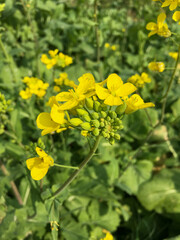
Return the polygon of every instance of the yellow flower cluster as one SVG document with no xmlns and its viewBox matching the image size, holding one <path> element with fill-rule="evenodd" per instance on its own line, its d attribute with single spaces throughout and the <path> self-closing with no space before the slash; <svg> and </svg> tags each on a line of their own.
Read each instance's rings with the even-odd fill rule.
<svg viewBox="0 0 180 240">
<path fill-rule="evenodd" d="M 171 11 L 175 10 L 179 5 L 180 7 L 180 1 L 178 0 L 165 0 L 163 3 L 162 0 L 152 0 L 155 1 L 159 1 L 163 4 L 162 5 L 161 7 L 165 7 L 169 6 L 170 11 Z"/>
<path fill-rule="evenodd" d="M 136 74 L 130 77 L 130 79 L 129 77 L 127 81 L 131 83 L 137 87 L 137 88 L 141 88 L 144 87 L 145 82 L 146 83 L 150 83 L 151 81 L 150 77 L 144 72 L 141 74 L 141 76 L 138 74 Z"/>
<path fill-rule="evenodd" d="M 54 86 L 54 90 L 58 92 L 60 91 L 60 87 L 59 86 L 66 86 L 74 88 L 76 87 L 76 83 L 75 85 L 74 81 L 68 79 L 68 74 L 65 72 L 59 74 L 59 78 L 56 78 L 54 81 L 58 86 Z"/>
<path fill-rule="evenodd" d="M 178 52 L 169 52 L 169 56 L 173 58 L 175 60 L 177 60 L 178 56 Z"/>
<path fill-rule="evenodd" d="M 165 64 L 162 62 L 150 62 L 148 66 L 148 67 L 151 71 L 162 72 L 165 70 Z"/>
<path fill-rule="evenodd" d="M 20 94 L 20 95 L 23 99 L 27 99 L 31 98 L 32 94 L 34 94 L 38 96 L 40 98 L 42 98 L 46 93 L 46 91 L 49 86 L 49 84 L 47 83 L 45 83 L 41 80 L 37 78 L 33 77 L 24 77 L 24 79 L 22 80 L 27 86 L 25 90 L 21 90 L 19 94 Z"/>
<path fill-rule="evenodd" d="M 109 43 L 105 43 L 104 47 L 105 45 L 105 48 L 110 49 L 113 51 L 116 51 L 117 50 L 117 46 L 115 45 L 110 45 Z"/>
<path fill-rule="evenodd" d="M 5 5 L 5 3 L 1 4 L 0 5 L 0 12 L 4 11 Z"/>
<path fill-rule="evenodd" d="M 53 50 L 49 50 L 49 52 L 48 52 L 51 58 L 47 58 L 49 57 L 45 54 L 42 54 L 41 58 L 41 62 L 45 64 L 48 70 L 49 69 L 50 69 L 56 65 L 60 67 L 64 68 L 69 65 L 72 64 L 73 60 L 70 56 L 64 54 L 57 49 Z"/>
</svg>

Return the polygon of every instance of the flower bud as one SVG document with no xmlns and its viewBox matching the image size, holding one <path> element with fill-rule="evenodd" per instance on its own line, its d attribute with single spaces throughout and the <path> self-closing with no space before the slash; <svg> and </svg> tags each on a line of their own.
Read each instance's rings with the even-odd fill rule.
<svg viewBox="0 0 180 240">
<path fill-rule="evenodd" d="M 81 123 L 80 126 L 85 130 L 90 130 L 91 128 L 91 126 L 89 122 L 83 122 L 85 123 Z"/>
<path fill-rule="evenodd" d="M 101 122 L 100 125 L 100 127 L 104 127 L 105 126 L 104 122 Z"/>
<path fill-rule="evenodd" d="M 71 125 L 76 126 L 78 126 L 82 123 L 84 122 L 80 119 L 78 118 L 71 118 L 73 119 L 69 119 L 71 120 L 69 121 Z"/>
<path fill-rule="evenodd" d="M 76 109 L 76 111 L 79 116 L 88 115 L 88 112 L 86 110 L 82 109 Z"/>
<path fill-rule="evenodd" d="M 111 120 L 110 116 L 109 116 L 106 118 L 108 122 Z"/>
<path fill-rule="evenodd" d="M 90 116 L 88 115 L 84 115 L 82 116 L 83 118 L 86 122 L 90 122 L 91 120 Z"/>
<path fill-rule="evenodd" d="M 116 140 L 120 140 L 120 135 L 119 134 L 115 134 L 114 137 Z"/>
<path fill-rule="evenodd" d="M 106 118 L 107 114 L 106 112 L 102 111 L 100 113 L 102 118 Z"/>
<path fill-rule="evenodd" d="M 120 114 L 120 115 L 124 113 L 126 109 L 127 106 L 125 102 L 122 103 L 124 104 L 122 104 L 116 108 L 115 112 L 118 114 Z"/>
<path fill-rule="evenodd" d="M 93 135 L 96 136 L 100 135 L 99 134 L 99 129 L 97 128 L 96 127 L 93 131 Z"/>
<path fill-rule="evenodd" d="M 99 112 L 100 108 L 100 104 L 101 105 L 98 101 L 94 101 L 93 107 L 94 111 Z"/>
<path fill-rule="evenodd" d="M 97 112 L 93 112 L 92 114 L 92 118 L 95 119 L 99 119 L 99 114 Z"/>
<path fill-rule="evenodd" d="M 91 122 L 93 125 L 94 126 L 97 128 L 100 126 L 100 122 L 97 120 L 92 120 Z"/>
<path fill-rule="evenodd" d="M 85 103 L 88 109 L 91 110 L 93 109 L 93 100 L 90 98 L 86 98 L 85 101 Z"/>
<path fill-rule="evenodd" d="M 116 112 L 112 111 L 109 111 L 109 116 L 113 119 L 117 117 L 117 116 Z"/>
<path fill-rule="evenodd" d="M 107 138 L 107 133 L 104 131 L 102 131 L 102 134 L 104 138 Z"/>
<path fill-rule="evenodd" d="M 112 146 L 115 142 L 114 138 L 110 138 L 109 141 L 109 142 Z"/>
</svg>

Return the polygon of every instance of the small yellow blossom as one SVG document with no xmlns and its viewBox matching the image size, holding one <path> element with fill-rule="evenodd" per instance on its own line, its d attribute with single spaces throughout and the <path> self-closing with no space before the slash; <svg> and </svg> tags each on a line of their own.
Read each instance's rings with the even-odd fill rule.
<svg viewBox="0 0 180 240">
<path fill-rule="evenodd" d="M 137 88 L 141 88 L 144 87 L 144 84 L 147 83 L 151 82 L 151 80 L 148 75 L 148 73 L 147 75 L 144 71 L 141 75 L 141 76 L 138 74 L 136 74 L 130 77 L 130 79 L 129 77 L 127 81 L 131 83 L 137 87 Z"/>
<path fill-rule="evenodd" d="M 110 48 L 110 44 L 109 43 L 105 43 L 104 47 L 105 45 L 105 48 Z"/>
<path fill-rule="evenodd" d="M 54 81 L 57 85 L 62 86 L 63 85 L 75 88 L 76 87 L 77 87 L 75 83 L 74 82 L 74 81 L 68 79 L 68 74 L 65 72 L 59 74 L 59 78 L 55 79 Z"/>
<path fill-rule="evenodd" d="M 82 130 L 81 133 L 82 136 L 87 137 L 88 135 L 88 131 L 86 130 Z"/>
<path fill-rule="evenodd" d="M 116 45 L 112 45 L 111 48 L 113 51 L 116 51 L 117 49 Z"/>
<path fill-rule="evenodd" d="M 57 221 L 51 221 L 50 224 L 52 232 L 54 230 L 58 231 L 59 223 L 58 225 Z"/>
<path fill-rule="evenodd" d="M 87 97 L 93 96 L 95 93 L 94 88 L 95 90 L 95 80 L 92 74 L 88 73 L 87 73 L 78 79 L 79 83 L 80 82 L 78 86 L 74 90 L 70 90 L 67 92 L 62 92 L 57 95 L 56 98 L 57 101 L 64 102 L 60 107 L 60 109 L 64 110 L 68 110 L 78 106 L 79 103 Z"/>
<path fill-rule="evenodd" d="M 180 24 L 180 11 L 175 11 L 172 17 L 173 20 L 177 22 L 178 20 L 179 22 L 179 26 Z"/>
<path fill-rule="evenodd" d="M 178 7 L 179 5 L 180 7 L 180 0 L 165 0 L 165 1 L 162 5 L 161 7 L 165 7 L 169 6 L 170 11 L 172 11 Z"/>
<path fill-rule="evenodd" d="M 61 90 L 62 89 L 58 86 L 54 86 L 53 88 L 55 92 L 60 92 Z"/>
<path fill-rule="evenodd" d="M 149 69 L 153 71 L 162 72 L 165 70 L 165 64 L 162 62 L 150 62 L 148 66 Z"/>
<path fill-rule="evenodd" d="M 31 172 L 31 177 L 35 180 L 39 180 L 43 178 L 46 174 L 48 171 L 49 167 L 54 165 L 54 160 L 40 148 L 38 147 L 36 147 L 36 151 L 39 157 L 29 158 L 31 159 L 26 160 L 26 163 L 28 168 Z"/>
<path fill-rule="evenodd" d="M 173 58 L 175 60 L 177 60 L 178 56 L 178 52 L 169 52 L 169 56 Z"/>
<path fill-rule="evenodd" d="M 101 86 L 97 84 L 96 85 L 96 93 L 99 98 L 103 100 L 106 105 L 114 106 L 115 105 L 119 105 L 123 104 L 123 101 L 121 99 L 121 97 L 127 96 L 135 91 L 136 91 L 137 88 L 132 84 L 131 83 L 127 83 L 123 84 L 123 82 L 121 78 L 116 74 L 111 74 L 107 79 L 107 88 L 109 89 L 106 89 Z"/>
<path fill-rule="evenodd" d="M 130 98 L 126 98 L 124 99 L 126 104 L 127 104 L 127 106 L 125 112 L 127 114 L 129 114 L 136 111 L 140 109 L 151 107 L 154 107 L 155 106 L 152 102 L 144 103 L 143 99 L 137 94 L 133 94 Z"/>
<path fill-rule="evenodd" d="M 164 12 L 160 14 L 159 15 L 157 19 L 157 24 L 153 22 L 151 22 L 146 25 L 146 29 L 151 31 L 148 35 L 148 37 L 150 37 L 155 34 L 159 34 L 158 35 L 163 37 L 167 37 L 171 36 L 171 33 L 169 29 L 168 30 L 168 25 L 165 23 L 164 22 L 166 18 L 166 14 Z"/>
<path fill-rule="evenodd" d="M 103 230 L 103 232 L 107 235 L 105 237 L 100 239 L 101 240 L 113 240 L 114 239 L 110 232 L 106 230 Z"/>
<path fill-rule="evenodd" d="M 5 3 L 1 4 L 0 5 L 0 12 L 4 11 L 5 5 Z"/>
<path fill-rule="evenodd" d="M 32 94 L 33 93 L 31 93 L 29 88 L 24 89 L 26 90 L 21 90 L 19 93 L 19 94 L 21 97 L 21 98 L 26 100 L 27 99 L 31 98 Z"/>
<path fill-rule="evenodd" d="M 122 28 L 122 32 L 126 32 L 126 29 L 124 28 Z"/>
</svg>

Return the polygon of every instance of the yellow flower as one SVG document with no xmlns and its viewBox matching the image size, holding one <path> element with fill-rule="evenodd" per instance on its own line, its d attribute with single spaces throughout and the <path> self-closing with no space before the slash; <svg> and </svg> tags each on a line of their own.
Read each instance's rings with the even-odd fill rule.
<svg viewBox="0 0 180 240">
<path fill-rule="evenodd" d="M 0 12 L 4 11 L 5 5 L 5 3 L 1 4 L 0 5 Z"/>
<path fill-rule="evenodd" d="M 113 51 L 117 50 L 117 49 L 116 45 L 112 45 L 111 48 Z"/>
<path fill-rule="evenodd" d="M 138 74 L 136 74 L 130 77 L 127 81 L 133 84 L 138 88 L 140 88 L 144 87 L 144 84 L 147 83 L 151 82 L 151 80 L 148 75 L 148 73 L 147 75 L 144 71 L 141 75 L 141 76 Z"/>
<path fill-rule="evenodd" d="M 32 94 L 29 88 L 24 89 L 26 90 L 21 90 L 19 93 L 19 94 L 21 97 L 21 98 L 26 100 L 27 99 L 31 98 Z"/>
<path fill-rule="evenodd" d="M 102 231 L 107 234 L 106 235 L 105 237 L 100 239 L 101 240 L 113 240 L 113 235 L 112 237 L 111 233 L 106 230 L 104 230 Z"/>
<path fill-rule="evenodd" d="M 68 110 L 78 106 L 79 103 L 87 97 L 89 97 L 95 94 L 94 87 L 95 89 L 95 80 L 92 74 L 88 73 L 86 74 L 85 74 L 81 77 L 78 79 L 80 83 L 79 84 L 74 90 L 69 90 L 69 92 L 64 92 L 60 93 L 56 96 L 56 100 L 61 102 L 65 102 L 60 107 L 61 110 Z"/>
<path fill-rule="evenodd" d="M 49 167 L 54 165 L 54 160 L 40 148 L 38 147 L 36 147 L 36 151 L 39 156 L 40 157 L 36 157 L 32 158 L 26 160 L 27 167 L 31 172 L 31 177 L 35 180 L 39 180 L 43 178 L 46 174 L 48 171 Z"/>
<path fill-rule="evenodd" d="M 179 26 L 180 24 L 180 11 L 176 11 L 176 13 L 175 11 L 172 17 L 173 20 L 175 21 L 179 21 Z"/>
<path fill-rule="evenodd" d="M 170 11 L 172 11 L 178 7 L 179 5 L 180 7 L 180 0 L 165 0 L 165 1 L 162 5 L 161 7 L 165 7 L 169 6 Z"/>
<path fill-rule="evenodd" d="M 110 44 L 109 43 L 105 43 L 104 47 L 105 45 L 105 48 L 110 48 Z"/>
<path fill-rule="evenodd" d="M 53 88 L 55 92 L 60 92 L 61 88 L 58 86 L 54 86 Z"/>
<path fill-rule="evenodd" d="M 165 68 L 165 64 L 162 62 L 150 62 L 148 66 L 149 69 L 153 71 L 162 72 L 163 72 Z"/>
<path fill-rule="evenodd" d="M 155 106 L 152 102 L 144 103 L 143 99 L 137 94 L 133 94 L 130 98 L 126 98 L 124 99 L 127 105 L 125 112 L 127 114 L 129 114 L 136 111 L 140 109 L 151 107 L 154 107 Z"/>
<path fill-rule="evenodd" d="M 115 105 L 119 105 L 123 104 L 121 97 L 127 96 L 135 91 L 136 91 L 137 88 L 132 84 L 131 83 L 127 83 L 123 84 L 123 82 L 121 78 L 116 74 L 111 74 L 107 79 L 107 88 L 109 89 L 106 89 L 101 86 L 97 84 L 96 85 L 96 93 L 99 98 L 103 100 L 106 105 L 110 105 L 111 106 Z"/>
<path fill-rule="evenodd" d="M 178 52 L 169 52 L 169 56 L 173 58 L 175 60 L 177 60 L 178 56 Z"/>
<path fill-rule="evenodd" d="M 151 22 L 146 25 L 146 29 L 151 31 L 148 35 L 148 37 L 153 36 L 151 35 L 158 34 L 160 36 L 164 37 L 168 37 L 171 36 L 171 33 L 169 29 L 168 30 L 168 25 L 165 23 L 164 22 L 166 18 L 166 14 L 165 13 L 161 13 L 161 15 L 160 13 L 157 19 L 157 24 L 153 22 Z"/>
</svg>

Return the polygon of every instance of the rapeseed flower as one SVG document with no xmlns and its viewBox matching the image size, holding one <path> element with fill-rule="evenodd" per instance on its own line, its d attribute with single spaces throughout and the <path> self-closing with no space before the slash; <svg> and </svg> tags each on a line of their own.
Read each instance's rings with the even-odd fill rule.
<svg viewBox="0 0 180 240">
<path fill-rule="evenodd" d="M 106 235 L 105 237 L 100 239 L 101 240 L 113 240 L 114 239 L 110 232 L 106 230 L 103 230 L 103 232 L 107 234 Z"/>
<path fill-rule="evenodd" d="M 127 114 L 129 114 L 136 111 L 140 109 L 151 107 L 154 107 L 155 106 L 152 102 L 144 103 L 143 99 L 137 94 L 133 94 L 130 98 L 124 98 L 124 100 L 127 106 L 125 112 Z"/>
<path fill-rule="evenodd" d="M 130 77 L 130 79 L 129 77 L 127 81 L 131 83 L 137 87 L 137 88 L 141 88 L 144 87 L 144 84 L 147 83 L 151 82 L 151 80 L 148 75 L 148 73 L 147 75 L 144 71 L 141 75 L 141 76 L 138 74 L 136 74 Z"/>
<path fill-rule="evenodd" d="M 151 31 L 148 35 L 148 37 L 150 37 L 155 34 L 159 34 L 158 35 L 163 37 L 167 37 L 171 36 L 171 33 L 169 29 L 168 30 L 168 25 L 165 23 L 164 22 L 166 18 L 166 14 L 164 12 L 160 14 L 159 15 L 157 19 L 157 23 L 151 22 L 146 25 L 146 29 Z"/>
<path fill-rule="evenodd" d="M 165 7 L 169 6 L 170 11 L 172 11 L 178 7 L 179 5 L 180 7 L 180 0 L 165 0 L 161 7 Z"/>
<path fill-rule="evenodd" d="M 109 43 L 105 43 L 104 47 L 105 45 L 105 48 L 110 48 L 110 44 Z"/>
<path fill-rule="evenodd" d="M 26 160 L 26 163 L 28 168 L 31 172 L 31 177 L 35 180 L 40 180 L 45 176 L 48 171 L 49 167 L 54 165 L 54 160 L 46 153 L 41 148 L 37 147 L 36 146 L 36 151 L 38 155 L 38 157 L 31 158 Z"/>
<path fill-rule="evenodd" d="M 148 64 L 148 68 L 153 71 L 162 72 L 165 70 L 165 64 L 162 62 L 151 62 Z"/>
<path fill-rule="evenodd" d="M 61 110 L 68 110 L 78 106 L 78 104 L 86 98 L 94 95 L 95 93 L 95 80 L 92 74 L 88 73 L 87 73 L 78 79 L 79 83 L 80 82 L 78 86 L 72 90 L 67 91 L 69 92 L 62 92 L 57 95 L 56 98 L 57 101 L 64 102 L 60 107 Z"/>
<path fill-rule="evenodd" d="M 169 52 L 169 56 L 173 58 L 175 60 L 177 60 L 178 56 L 178 52 Z"/>
<path fill-rule="evenodd" d="M 1 4 L 0 5 L 0 12 L 4 11 L 5 5 L 5 3 Z"/>
<path fill-rule="evenodd" d="M 77 87 L 75 83 L 73 82 L 75 81 L 69 80 L 68 75 L 66 72 L 64 72 L 59 74 L 59 78 L 56 78 L 54 81 L 57 85 L 62 86 L 63 85 L 71 87 L 75 88 L 73 87 Z"/>
<path fill-rule="evenodd" d="M 104 104 L 112 106 L 115 105 L 119 105 L 123 104 L 123 101 L 121 99 L 121 97 L 127 96 L 135 91 L 136 91 L 137 88 L 132 84 L 131 83 L 127 83 L 123 84 L 123 82 L 121 78 L 116 74 L 111 74 L 107 79 L 107 88 L 109 89 L 106 89 L 101 86 L 97 84 L 96 85 L 96 93 L 98 97 L 102 100 L 104 100 Z"/>
<path fill-rule="evenodd" d="M 180 11 L 175 11 L 172 17 L 173 20 L 177 22 L 178 20 L 179 22 L 179 26 L 180 24 Z"/>
</svg>

